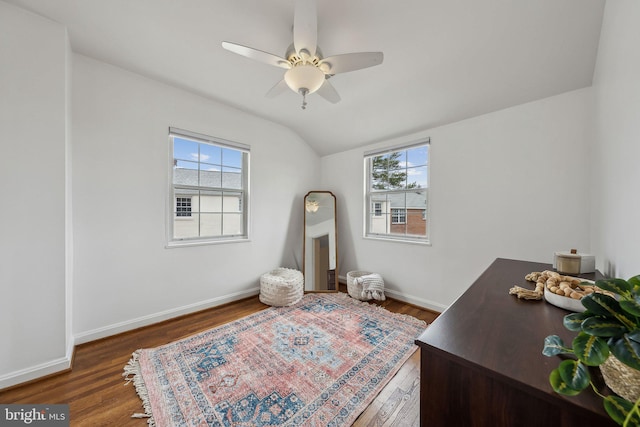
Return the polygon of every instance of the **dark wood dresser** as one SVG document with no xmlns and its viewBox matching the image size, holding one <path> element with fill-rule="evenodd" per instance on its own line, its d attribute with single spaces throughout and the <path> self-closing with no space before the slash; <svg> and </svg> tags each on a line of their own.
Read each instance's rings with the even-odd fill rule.
<svg viewBox="0 0 640 427">
<path fill-rule="evenodd" d="M 549 384 L 548 375 L 560 362 L 559 357 L 547 357 L 542 354 L 544 339 L 547 335 L 557 334 L 569 344 L 575 335 L 563 328 L 562 319 L 568 312 L 543 301 L 526 301 L 509 294 L 509 289 L 515 284 L 532 289 L 535 285 L 523 279 L 527 273 L 552 269 L 552 265 L 504 259 L 496 259 L 462 296 L 436 319 L 415 342 L 421 350 L 421 380 L 420 413 L 421 426 L 465 426 L 517 427 L 534 426 L 547 427 L 558 426 L 601 427 L 616 426 L 604 410 L 601 399 L 590 389 L 575 397 L 565 397 L 555 393 Z M 580 276 L 589 279 L 601 278 L 600 273 Z"/>
</svg>

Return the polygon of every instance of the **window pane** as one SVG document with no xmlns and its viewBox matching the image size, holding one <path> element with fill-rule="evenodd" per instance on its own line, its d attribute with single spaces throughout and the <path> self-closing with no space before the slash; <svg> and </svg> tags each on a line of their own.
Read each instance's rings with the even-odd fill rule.
<svg viewBox="0 0 640 427">
<path fill-rule="evenodd" d="M 242 169 L 228 167 L 224 166 L 222 170 L 222 188 L 238 189 L 242 189 Z"/>
<path fill-rule="evenodd" d="M 428 152 L 426 146 L 422 146 L 407 150 L 407 167 L 426 166 L 428 162 Z"/>
<path fill-rule="evenodd" d="M 200 161 L 204 163 L 216 165 L 221 165 L 222 148 L 208 144 L 201 143 L 200 146 Z"/>
<path fill-rule="evenodd" d="M 242 168 L 242 151 L 226 148 L 222 148 L 222 165 L 232 167 L 238 168 Z"/>
<path fill-rule="evenodd" d="M 388 227 L 388 216 L 389 212 L 388 210 L 387 195 L 383 194 L 376 194 L 371 196 L 370 201 L 373 209 L 369 219 L 369 233 L 380 234 L 386 234 L 389 232 Z M 376 208 L 379 207 L 379 210 Z"/>
<path fill-rule="evenodd" d="M 427 236 L 427 219 L 426 215 L 427 203 L 427 191 L 423 191 L 407 192 L 406 196 L 407 210 L 407 226 L 406 231 L 407 235 L 420 236 Z"/>
<path fill-rule="evenodd" d="M 389 172 L 388 177 L 388 184 L 387 188 L 391 190 L 402 189 L 406 188 L 406 182 L 407 174 L 405 169 L 398 170 L 394 170 Z"/>
<path fill-rule="evenodd" d="M 388 155 L 378 156 L 370 158 L 371 180 L 371 190 L 383 190 L 388 189 Z"/>
<path fill-rule="evenodd" d="M 202 213 L 218 213 L 222 211 L 222 192 L 218 191 L 210 191 L 200 190 L 200 205 Z"/>
<path fill-rule="evenodd" d="M 240 213 L 242 210 L 242 193 L 229 192 L 225 192 L 223 196 L 223 201 L 222 212 L 227 213 Z"/>
<path fill-rule="evenodd" d="M 188 161 L 174 160 L 173 179 L 173 183 L 176 185 L 186 185 L 197 186 L 198 182 L 198 163 Z"/>
<path fill-rule="evenodd" d="M 199 236 L 199 213 L 192 213 L 191 217 L 177 217 L 174 219 L 173 230 L 174 238 L 178 239 L 193 238 Z"/>
<path fill-rule="evenodd" d="M 199 177 L 199 181 L 198 186 L 210 188 L 220 188 L 221 186 L 222 174 L 219 168 L 211 167 L 210 169 L 200 170 Z M 201 165 L 205 167 L 209 165 Z"/>
<path fill-rule="evenodd" d="M 388 167 L 389 171 L 387 176 L 388 184 L 387 188 L 392 189 L 401 189 L 406 188 L 406 180 L 407 176 L 406 171 L 406 151 L 397 151 L 388 155 Z"/>
<path fill-rule="evenodd" d="M 406 151 L 398 151 L 388 154 L 388 164 L 389 164 L 388 168 L 391 170 L 404 169 L 406 166 Z"/>
<path fill-rule="evenodd" d="M 389 230 L 390 234 L 406 235 L 406 195 L 403 193 L 395 193 L 393 194 L 389 194 L 388 199 L 390 206 L 391 218 L 391 222 Z"/>
<path fill-rule="evenodd" d="M 228 236 L 239 235 L 243 235 L 243 216 L 238 213 L 224 213 L 222 217 L 223 229 L 223 234 Z"/>
<path fill-rule="evenodd" d="M 174 153 L 174 159 L 185 160 L 198 161 L 198 147 L 199 143 L 194 141 L 184 139 L 176 137 L 173 139 Z"/>
<path fill-rule="evenodd" d="M 385 213 L 379 216 L 376 215 L 370 216 L 369 227 L 369 233 L 376 234 L 388 234 L 389 232 L 388 228 L 389 224 L 388 214 Z"/>
<path fill-rule="evenodd" d="M 407 189 L 420 188 L 428 188 L 427 175 L 427 168 L 425 165 L 420 167 L 413 167 L 407 169 Z"/>
<path fill-rule="evenodd" d="M 201 215 L 200 228 L 200 237 L 218 237 L 222 235 L 222 215 L 218 213 L 204 213 Z"/>
</svg>

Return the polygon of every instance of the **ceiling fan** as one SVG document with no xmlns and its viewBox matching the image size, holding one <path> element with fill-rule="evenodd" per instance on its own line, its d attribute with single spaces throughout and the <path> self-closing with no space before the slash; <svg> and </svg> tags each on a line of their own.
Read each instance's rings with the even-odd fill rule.
<svg viewBox="0 0 640 427">
<path fill-rule="evenodd" d="M 336 90 L 328 81 L 333 75 L 379 65 L 383 62 L 383 52 L 363 52 L 342 54 L 324 58 L 317 44 L 317 13 L 316 0 L 296 0 L 293 28 L 293 43 L 289 47 L 283 57 L 253 48 L 226 41 L 222 41 L 222 47 L 232 52 L 260 62 L 286 69 L 283 79 L 274 86 L 267 92 L 266 97 L 274 97 L 282 92 L 288 87 L 295 92 L 303 96 L 302 109 L 306 109 L 306 96 L 315 92 L 330 102 L 335 103 L 340 102 L 340 97 Z"/>
</svg>

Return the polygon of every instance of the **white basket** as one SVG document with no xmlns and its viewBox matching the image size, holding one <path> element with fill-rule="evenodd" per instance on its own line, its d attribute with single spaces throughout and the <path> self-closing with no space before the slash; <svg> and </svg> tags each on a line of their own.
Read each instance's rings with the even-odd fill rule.
<svg viewBox="0 0 640 427">
<path fill-rule="evenodd" d="M 363 301 L 369 300 L 372 298 L 362 298 L 362 285 L 353 279 L 355 279 L 362 276 L 371 274 L 370 272 L 364 271 L 351 271 L 347 273 L 347 290 L 349 295 L 353 298 Z"/>
<path fill-rule="evenodd" d="M 304 295 L 304 278 L 301 272 L 295 269 L 283 268 L 278 268 L 260 276 L 260 293 L 259 298 L 262 303 L 274 306 L 287 306 L 292 305 L 299 301 Z"/>
</svg>

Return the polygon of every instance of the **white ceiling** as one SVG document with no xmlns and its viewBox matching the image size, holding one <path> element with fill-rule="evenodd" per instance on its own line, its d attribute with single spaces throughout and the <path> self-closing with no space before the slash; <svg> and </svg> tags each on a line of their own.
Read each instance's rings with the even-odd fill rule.
<svg viewBox="0 0 640 427">
<path fill-rule="evenodd" d="M 315 93 L 308 97 L 308 108 L 302 111 L 300 96 L 289 90 L 275 99 L 267 99 L 264 94 L 281 79 L 285 70 L 253 61 L 226 51 L 221 46 L 222 40 L 231 41 L 283 56 L 292 39 L 294 0 L 5 0 L 66 25 L 74 51 L 194 92 L 284 125 L 296 132 L 321 155 L 325 155 L 415 132 L 591 85 L 605 0 L 318 0 L 318 43 L 325 57 L 343 53 L 366 51 L 384 51 L 384 63 L 378 66 L 334 76 L 330 81 L 343 99 L 339 104 L 330 104 Z"/>
</svg>

